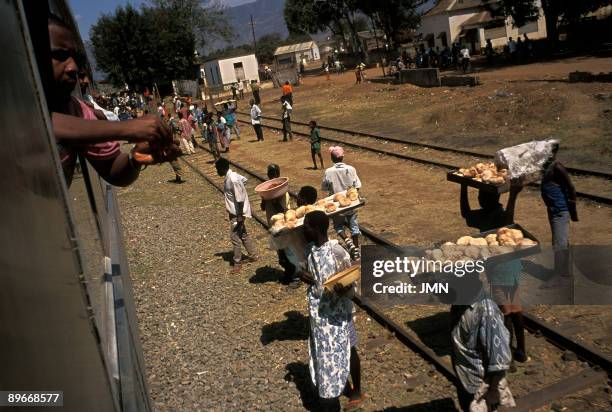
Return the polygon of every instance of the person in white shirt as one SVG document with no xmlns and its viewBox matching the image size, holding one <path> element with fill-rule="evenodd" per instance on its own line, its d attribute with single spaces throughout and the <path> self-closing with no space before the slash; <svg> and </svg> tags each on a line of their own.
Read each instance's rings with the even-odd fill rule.
<svg viewBox="0 0 612 412">
<path fill-rule="evenodd" d="M 460 50 L 462 69 L 464 73 L 468 70 L 470 62 L 470 55 L 469 50 L 467 45 Z"/>
<path fill-rule="evenodd" d="M 257 141 L 264 141 L 263 131 L 261 124 L 261 110 L 255 102 L 255 100 L 251 98 L 250 102 L 251 108 L 250 114 L 251 118 L 251 122 L 255 131 L 257 137 Z"/>
<path fill-rule="evenodd" d="M 351 187 L 354 187 L 359 190 L 362 185 L 360 180 L 354 167 L 343 163 L 344 153 L 343 147 L 336 146 L 329 149 L 334 166 L 326 169 L 324 178 L 322 182 L 322 190 L 327 192 L 331 195 L 344 191 Z M 352 259 L 356 260 L 360 258 L 359 245 L 359 238 L 360 232 L 356 210 L 351 211 L 337 214 L 332 217 L 333 226 L 339 237 L 343 239 L 349 250 Z M 351 235 L 350 237 L 345 234 L 345 226 L 349 227 Z"/>
<path fill-rule="evenodd" d="M 283 123 L 283 142 L 288 142 L 288 136 L 291 141 L 293 138 L 291 127 L 291 117 L 292 107 L 286 96 L 282 96 L 281 99 L 282 105 L 282 109 L 281 116 Z"/>
<path fill-rule="evenodd" d="M 240 271 L 242 261 L 255 262 L 257 258 L 255 247 L 247 231 L 244 219 L 252 217 L 251 208 L 247 191 L 245 186 L 246 178 L 231 170 L 229 161 L 224 158 L 219 158 L 215 163 L 217 173 L 224 178 L 224 188 L 225 206 L 228 213 L 230 222 L 230 238 L 233 248 L 233 272 Z M 246 248 L 247 254 L 243 259 L 242 255 L 242 244 Z"/>
</svg>

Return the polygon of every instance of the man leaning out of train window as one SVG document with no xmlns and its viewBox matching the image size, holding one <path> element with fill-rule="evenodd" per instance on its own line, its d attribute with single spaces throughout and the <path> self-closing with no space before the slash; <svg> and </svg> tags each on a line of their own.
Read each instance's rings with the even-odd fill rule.
<svg viewBox="0 0 612 412">
<path fill-rule="evenodd" d="M 143 165 L 155 164 L 176 158 L 178 152 L 169 129 L 157 116 L 149 115 L 133 120 L 121 122 L 111 122 L 99 119 L 89 104 L 71 95 L 79 79 L 79 74 L 85 69 L 86 59 L 83 53 L 79 50 L 77 38 L 61 18 L 50 14 L 48 21 L 53 75 L 54 79 L 52 95 L 48 97 L 51 103 L 54 134 L 58 143 L 62 165 L 68 185 L 71 183 L 78 154 L 83 155 L 102 177 L 111 184 L 119 186 L 127 186 L 136 180 Z M 136 144 L 129 154 L 121 152 L 118 141 L 127 141 Z"/>
</svg>

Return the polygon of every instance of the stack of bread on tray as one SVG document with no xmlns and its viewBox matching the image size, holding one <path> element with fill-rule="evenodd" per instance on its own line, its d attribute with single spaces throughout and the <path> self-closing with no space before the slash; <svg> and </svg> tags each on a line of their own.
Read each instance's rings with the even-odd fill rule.
<svg viewBox="0 0 612 412">
<path fill-rule="evenodd" d="M 290 209 L 283 213 L 276 214 L 271 217 L 271 232 L 276 233 L 283 229 L 292 229 L 301 224 L 305 215 L 316 210 L 325 212 L 329 214 L 336 212 L 336 211 L 350 206 L 359 199 L 359 194 L 356 188 L 351 187 L 344 193 L 339 193 L 317 201 L 314 205 L 307 205 L 301 206 L 296 209 Z"/>
<path fill-rule="evenodd" d="M 502 185 L 508 178 L 508 173 L 507 169 L 498 169 L 496 165 L 492 162 L 480 162 L 468 168 L 460 168 L 456 174 L 471 178 L 477 181 L 495 185 Z"/>
</svg>

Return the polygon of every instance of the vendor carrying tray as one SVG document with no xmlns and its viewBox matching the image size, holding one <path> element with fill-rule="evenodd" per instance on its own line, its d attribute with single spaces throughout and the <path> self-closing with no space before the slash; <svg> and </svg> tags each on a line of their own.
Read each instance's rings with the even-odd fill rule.
<svg viewBox="0 0 612 412">
<path fill-rule="evenodd" d="M 322 198 L 328 203 L 333 203 L 337 206 L 337 210 L 329 213 L 325 212 L 330 218 L 336 215 L 352 211 L 365 205 L 365 199 L 360 197 L 356 200 L 351 202 L 351 205 L 344 207 L 340 208 L 338 202 L 333 201 L 333 195 Z M 303 224 L 304 216 L 296 221 L 296 224 L 294 228 L 285 228 L 273 234 L 274 237 L 280 236 L 281 234 L 301 228 Z M 338 193 L 346 195 L 346 191 L 338 192 Z"/>
<path fill-rule="evenodd" d="M 499 255 L 492 255 L 485 260 L 485 266 L 493 266 L 510 261 L 519 259 L 537 254 L 541 252 L 541 248 L 540 243 L 537 238 L 518 224 L 512 224 L 476 234 L 470 236 L 474 238 L 486 237 L 488 234 L 497 233 L 497 230 L 503 228 L 518 229 L 522 231 L 524 237 L 537 242 L 537 245 L 519 247 L 517 246 L 509 246 L 514 248 L 513 252 L 504 253 Z M 411 283 L 417 284 L 420 283 L 428 283 L 438 281 L 442 272 L 421 272 L 411 279 Z M 425 249 L 421 249 L 414 253 L 416 257 L 425 256 Z M 433 247 L 427 249 L 438 249 L 446 242 L 437 242 Z M 442 276 L 447 276 L 447 273 Z"/>
<path fill-rule="evenodd" d="M 491 230 L 471 235 L 467 235 L 476 238 L 483 238 L 490 234 L 496 234 L 499 229 L 505 228 L 522 230 L 523 237 L 535 241 L 537 244 L 529 246 L 506 246 L 514 248 L 514 251 L 488 257 L 485 263 L 495 265 L 500 263 L 522 258 L 540 253 L 541 251 L 541 246 L 539 240 L 524 228 L 518 224 L 514 223 L 514 224 L 504 226 Z M 438 249 L 446 242 L 436 242 L 433 247 L 426 249 Z M 426 248 L 415 252 L 415 256 L 424 256 Z M 479 247 L 486 247 L 484 246 L 476 246 Z M 489 245 L 488 248 L 493 247 Z"/>
<path fill-rule="evenodd" d="M 507 179 L 503 184 L 499 185 L 495 185 L 482 182 L 476 180 L 470 177 L 462 176 L 464 175 L 459 174 L 458 170 L 455 170 L 447 172 L 447 180 L 461 184 L 465 184 L 469 186 L 487 191 L 498 194 L 504 193 L 510 191 L 510 183 Z"/>
</svg>

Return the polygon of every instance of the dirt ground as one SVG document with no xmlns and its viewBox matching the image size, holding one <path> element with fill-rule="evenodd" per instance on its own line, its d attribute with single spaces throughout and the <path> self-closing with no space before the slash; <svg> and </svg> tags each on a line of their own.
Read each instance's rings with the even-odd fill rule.
<svg viewBox="0 0 612 412">
<path fill-rule="evenodd" d="M 562 60 L 501 68 L 476 73 L 482 84 L 476 87 L 456 87 L 422 88 L 408 84 L 392 85 L 366 82 L 360 85 L 354 85 L 354 73 L 350 71 L 332 76 L 330 81 L 326 81 L 324 76 L 303 78 L 303 85 L 295 87 L 293 119 L 303 121 L 315 119 L 324 125 L 333 126 L 490 153 L 504 147 L 536 139 L 555 138 L 562 141 L 561 160 L 575 167 L 612 172 L 612 100 L 596 98 L 597 93 L 612 94 L 612 83 L 567 83 L 568 74 L 573 71 L 612 72 L 612 58 L 581 57 Z M 264 115 L 280 116 L 279 89 L 264 89 L 262 93 Z M 366 73 L 367 78 L 380 76 L 380 69 L 369 69 Z"/>
<path fill-rule="evenodd" d="M 231 257 L 227 218 L 222 195 L 185 167 L 186 184 L 178 185 L 166 182 L 172 175 L 169 165 L 146 169 L 134 184 L 119 191 L 125 240 L 133 283 L 148 382 L 155 411 L 318 411 L 317 396 L 310 383 L 307 340 L 309 327 L 306 303 L 306 285 L 292 290 L 281 282 L 282 272 L 278 266 L 276 253 L 268 249 L 268 233 L 255 222 L 249 219 L 247 226 L 256 243 L 260 261 L 244 266 L 240 273 L 231 273 L 228 261 Z M 420 357 L 403 345 L 364 313 L 357 311 L 356 321 L 362 370 L 362 386 L 369 397 L 364 406 L 363 411 L 410 409 L 415 411 L 442 412 L 454 410 L 455 390 L 452 384 Z"/>
<path fill-rule="evenodd" d="M 260 261 L 245 266 L 239 274 L 230 273 L 226 215 L 221 195 L 199 177 L 184 167 L 187 183 L 177 186 L 166 181 L 173 176 L 170 167 L 164 166 L 147 168 L 136 183 L 120 191 L 119 196 L 145 358 L 149 386 L 156 411 L 187 410 L 317 410 L 316 396 L 309 382 L 307 346 L 308 321 L 305 302 L 305 285 L 294 291 L 283 285 L 275 254 L 267 249 L 267 233 L 253 221 L 248 221 L 248 227 L 257 244 Z M 405 347 L 364 313 L 358 310 L 356 318 L 362 369 L 363 386 L 369 396 L 363 411 L 393 410 L 430 411 L 454 411 L 456 399 L 453 386 L 420 357 Z M 585 365 L 578 360 L 564 357 L 564 353 L 530 334 L 528 344 L 533 361 L 509 375 L 515 395 L 519 397 L 581 370 Z M 392 314 L 410 329 L 440 356 L 448 357 L 447 335 L 441 327 L 446 321 L 446 307 L 398 307 Z M 608 385 L 599 385 L 591 389 L 559 400 L 542 410 L 605 410 L 611 404 Z M 201 152 L 186 159 L 204 165 L 210 156 Z M 234 145 L 234 149 L 256 145 L 244 141 Z"/>
<path fill-rule="evenodd" d="M 445 172 L 441 169 L 377 155 L 370 152 L 347 150 L 345 161 L 356 167 L 363 185 L 361 192 L 367 200 L 366 206 L 359 211 L 360 222 L 397 244 L 428 248 L 436 242 L 453 241 L 463 235 L 477 233 L 476 229 L 467 227 L 459 212 L 459 184 L 446 181 Z M 290 186 L 294 191 L 307 184 L 319 188 L 323 175 L 323 170 L 312 170 L 308 142 L 301 138 L 288 143 L 279 142 L 280 134 L 265 129 L 266 141 L 257 143 L 252 129 L 248 126 L 242 126 L 242 140 L 233 142 L 229 158 L 264 175 L 269 163 L 276 163 L 280 166 L 282 175 L 290 178 Z M 567 328 L 570 323 L 573 331 L 588 343 L 608 353 L 612 350 L 612 330 L 600 326 L 609 324 L 612 318 L 612 310 L 606 306 L 594 311 L 596 315 L 583 318 L 582 313 L 594 313 L 591 309 L 571 306 L 566 309 L 550 311 L 547 316 L 554 314 L 557 322 Z M 610 245 L 612 234 L 610 227 L 612 208 L 592 202 L 578 201 L 580 221 L 570 226 L 572 244 L 595 245 Z M 550 229 L 545 207 L 537 190 L 525 188 L 519 196 L 516 207 L 515 221 L 524 227 L 545 245 L 550 243 Z M 477 191 L 470 188 L 470 203 L 473 208 L 477 207 Z M 538 288 L 545 278 L 529 277 L 531 287 Z M 610 294 L 599 287 L 593 285 L 595 291 Z M 326 166 L 331 166 L 327 153 L 325 158 Z M 322 152 L 326 153 L 329 146 L 324 143 Z M 503 195 L 501 201 L 505 204 L 507 195 Z M 583 297 L 591 292 L 583 290 Z"/>
</svg>

